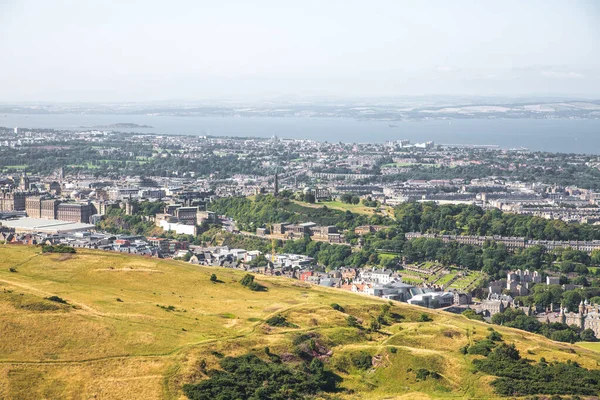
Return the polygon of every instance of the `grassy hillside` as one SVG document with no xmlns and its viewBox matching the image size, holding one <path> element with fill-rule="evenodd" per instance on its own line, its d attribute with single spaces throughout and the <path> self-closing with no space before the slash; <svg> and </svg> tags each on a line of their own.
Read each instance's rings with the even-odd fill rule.
<svg viewBox="0 0 600 400">
<path fill-rule="evenodd" d="M 443 312 L 427 311 L 434 321 L 419 322 L 424 309 L 396 303 L 391 311 L 402 316 L 376 334 L 348 326 L 346 317 L 353 314 L 366 328 L 385 302 L 336 290 L 320 288 L 281 278 L 255 277 L 268 291 L 255 293 L 239 284 L 244 272 L 224 269 L 193 266 L 182 262 L 158 260 L 118 254 L 80 250 L 75 254 L 41 254 L 39 248 L 20 246 L 0 246 L 0 398 L 5 399 L 175 399 L 184 398 L 181 385 L 206 379 L 205 372 L 218 366 L 222 356 L 236 356 L 252 352 L 265 360 L 265 346 L 274 354 L 295 359 L 293 348 L 304 336 L 331 354 L 325 366 L 341 377 L 340 392 L 324 397 L 341 399 L 438 398 L 491 398 L 495 396 L 489 383 L 493 378 L 472 369 L 473 356 L 460 354 L 459 348 L 489 335 L 488 325 Z M 588 349 L 550 341 L 540 336 L 507 328 L 495 327 L 508 343 L 515 343 L 523 356 L 535 360 L 572 360 L 587 368 L 597 368 L 600 354 Z M 361 352 L 375 357 L 375 367 L 360 369 L 350 361 Z M 264 321 L 275 315 L 285 316 L 293 327 L 269 327 Z M 440 379 L 417 379 L 415 372 L 421 368 L 437 372 Z M 331 303 L 342 305 L 344 312 L 332 309 Z M 209 276 L 214 272 L 220 282 L 212 283 Z M 55 295 L 67 303 L 47 300 Z"/>
</svg>

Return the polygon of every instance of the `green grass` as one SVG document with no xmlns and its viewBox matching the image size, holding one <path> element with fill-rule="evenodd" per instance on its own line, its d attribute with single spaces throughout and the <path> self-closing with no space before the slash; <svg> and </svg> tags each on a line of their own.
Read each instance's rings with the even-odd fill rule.
<svg viewBox="0 0 600 400">
<path fill-rule="evenodd" d="M 263 358 L 265 346 L 274 354 L 293 353 L 293 338 L 302 332 L 319 334 L 333 354 L 325 364 L 342 378 L 338 399 L 496 398 L 488 385 L 492 377 L 471 371 L 469 359 L 458 352 L 461 347 L 488 334 L 487 325 L 456 315 L 394 302 L 391 312 L 403 315 L 402 319 L 378 333 L 347 327 L 346 317 L 352 314 L 365 325 L 380 312 L 381 299 L 304 284 L 295 280 L 257 275 L 255 280 L 268 288 L 268 292 L 252 292 L 238 283 L 245 271 L 195 266 L 182 262 L 79 249 L 76 255 L 41 254 L 39 248 L 26 246 L 0 246 L 0 397 L 10 399 L 31 398 L 182 399 L 181 385 L 207 378 L 199 369 L 201 362 L 214 369 L 222 356 L 234 356 L 252 352 Z M 586 348 L 553 342 L 534 334 L 498 326 L 496 330 L 533 360 L 573 360 L 589 368 L 596 368 L 600 354 Z M 365 371 L 342 367 L 350 355 L 361 350 L 381 359 L 375 367 Z M 418 381 L 413 371 L 419 368 L 436 371 L 443 377 L 435 381 Z M 266 327 L 265 320 L 276 315 L 283 315 L 294 327 Z M 417 322 L 423 311 L 432 316 L 433 322 Z M 58 296 L 68 302 L 63 304 L 45 300 L 49 296 Z M 210 283 L 211 273 L 216 273 L 222 283 Z M 333 310 L 331 303 L 341 304 L 346 313 Z"/>
<path fill-rule="evenodd" d="M 398 254 L 386 252 L 377 252 L 378 255 L 381 260 L 384 260 L 393 259 L 400 256 Z"/>
<path fill-rule="evenodd" d="M 350 204 L 344 203 L 340 201 L 326 201 L 317 203 L 317 205 L 330 207 L 328 208 L 344 211 L 350 211 L 354 213 L 360 214 L 371 215 L 373 214 L 375 209 L 370 207 L 366 207 L 361 204 Z M 303 203 L 301 204 L 305 205 L 308 203 Z"/>
<path fill-rule="evenodd" d="M 598 352 L 600 352 L 600 342 L 580 342 L 576 345 L 590 350 L 592 350 Z"/>
<path fill-rule="evenodd" d="M 450 273 L 445 275 L 437 281 L 436 280 L 436 284 L 440 285 L 444 285 L 451 280 L 456 276 L 456 272 L 452 272 Z"/>
</svg>

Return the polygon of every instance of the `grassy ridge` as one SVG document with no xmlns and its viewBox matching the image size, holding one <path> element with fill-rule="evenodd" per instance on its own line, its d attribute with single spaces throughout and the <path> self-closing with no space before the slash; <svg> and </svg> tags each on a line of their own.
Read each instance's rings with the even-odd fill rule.
<svg viewBox="0 0 600 400">
<path fill-rule="evenodd" d="M 217 368 L 221 355 L 236 356 L 252 351 L 263 358 L 266 345 L 275 354 L 289 353 L 299 333 L 316 333 L 333 353 L 326 365 L 343 378 L 337 397 L 346 399 L 403 397 L 412 398 L 494 398 L 488 382 L 494 378 L 471 371 L 471 357 L 458 352 L 461 347 L 488 334 L 487 325 L 447 313 L 431 311 L 433 322 L 418 322 L 423 309 L 396 303 L 392 310 L 405 318 L 374 333 L 347 327 L 347 315 L 356 316 L 366 327 L 384 303 L 377 299 L 307 285 L 281 278 L 255 277 L 260 283 L 268 288 L 268 292 L 253 292 L 239 284 L 244 272 L 224 269 L 193 266 L 182 262 L 150 259 L 119 254 L 79 250 L 77 254 L 41 254 L 40 248 L 21 246 L 1 246 L 0 251 L 0 399 L 41 398 L 173 399 L 182 398 L 181 385 L 206 378 L 199 365 L 208 369 Z M 522 353 L 532 359 L 573 360 L 588 368 L 597 368 L 600 354 L 584 348 L 552 342 L 540 336 L 507 328 L 495 327 L 508 342 L 514 342 Z M 357 352 L 365 352 L 376 358 L 375 367 L 367 370 L 358 369 L 347 361 Z M 270 328 L 263 322 L 275 315 L 284 315 L 293 327 Z M 414 372 L 422 368 L 440 373 L 440 379 L 418 380 Z M 331 309 L 332 302 L 342 305 L 344 312 Z M 59 296 L 66 304 L 46 299 L 51 296 Z M 212 283 L 210 277 L 214 272 L 221 283 Z"/>
</svg>

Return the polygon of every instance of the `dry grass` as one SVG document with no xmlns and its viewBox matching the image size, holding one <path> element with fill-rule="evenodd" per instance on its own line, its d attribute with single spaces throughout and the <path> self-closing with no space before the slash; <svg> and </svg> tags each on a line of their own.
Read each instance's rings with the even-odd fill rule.
<svg viewBox="0 0 600 400">
<path fill-rule="evenodd" d="M 461 355 L 457 350 L 470 340 L 486 337 L 488 325 L 445 313 L 432 311 L 434 322 L 420 323 L 416 318 L 425 310 L 397 303 L 393 311 L 405 316 L 403 322 L 384 328 L 385 333 L 369 334 L 346 327 L 346 315 L 331 309 L 330 303 L 339 303 L 351 314 L 367 323 L 378 312 L 381 301 L 336 290 L 304 286 L 283 278 L 256 277 L 269 292 L 253 292 L 236 283 L 245 274 L 240 271 L 193 266 L 182 262 L 160 260 L 110 253 L 79 250 L 77 254 L 66 258 L 59 254 L 41 255 L 38 248 L 23 246 L 1 246 L 0 255 L 0 398 L 98 399 L 181 398 L 181 384 L 205 378 L 198 366 L 203 359 L 211 369 L 219 364 L 216 354 L 237 355 L 251 351 L 262 352 L 266 345 L 279 354 L 289 350 L 293 337 L 300 332 L 316 331 L 330 344 L 335 359 L 349 352 L 363 350 L 382 357 L 381 365 L 374 371 L 340 373 L 344 379 L 342 387 L 355 391 L 340 394 L 344 398 L 493 398 L 487 378 L 471 372 L 469 358 Z M 590 350 L 552 342 L 542 337 L 511 329 L 496 327 L 508 342 L 514 342 L 529 359 L 576 360 L 584 366 L 596 368 L 600 355 Z M 439 382 L 417 382 L 408 367 L 436 369 L 443 377 Z M 265 328 L 264 320 L 280 312 L 299 328 Z M 58 296 L 67 301 L 67 305 L 43 299 L 50 296 Z M 209 277 L 214 272 L 222 283 L 211 283 Z"/>
</svg>

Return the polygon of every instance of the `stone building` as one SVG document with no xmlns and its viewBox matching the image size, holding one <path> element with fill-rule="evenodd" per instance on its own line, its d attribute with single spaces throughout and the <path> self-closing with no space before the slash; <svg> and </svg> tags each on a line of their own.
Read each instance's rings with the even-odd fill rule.
<svg viewBox="0 0 600 400">
<path fill-rule="evenodd" d="M 28 196 L 25 201 L 26 205 L 25 211 L 26 211 L 28 217 L 33 218 L 41 218 L 41 204 L 42 198 L 39 196 Z"/>
<path fill-rule="evenodd" d="M 25 202 L 26 196 L 24 193 L 16 192 L 9 192 L 3 191 L 0 195 L 0 211 L 25 211 L 26 201 Z"/>
<path fill-rule="evenodd" d="M 90 216 L 92 215 L 92 209 L 91 205 L 87 204 L 73 203 L 60 203 L 57 208 L 57 220 L 85 223 L 89 223 Z"/>
<path fill-rule="evenodd" d="M 581 302 L 578 309 L 578 312 L 568 312 L 567 309 L 561 306 L 559 318 L 560 318 L 560 322 L 570 325 L 575 325 L 581 330 L 588 329 L 592 329 L 596 337 L 600 337 L 600 305 L 589 304 L 587 300 L 585 302 Z"/>
</svg>

